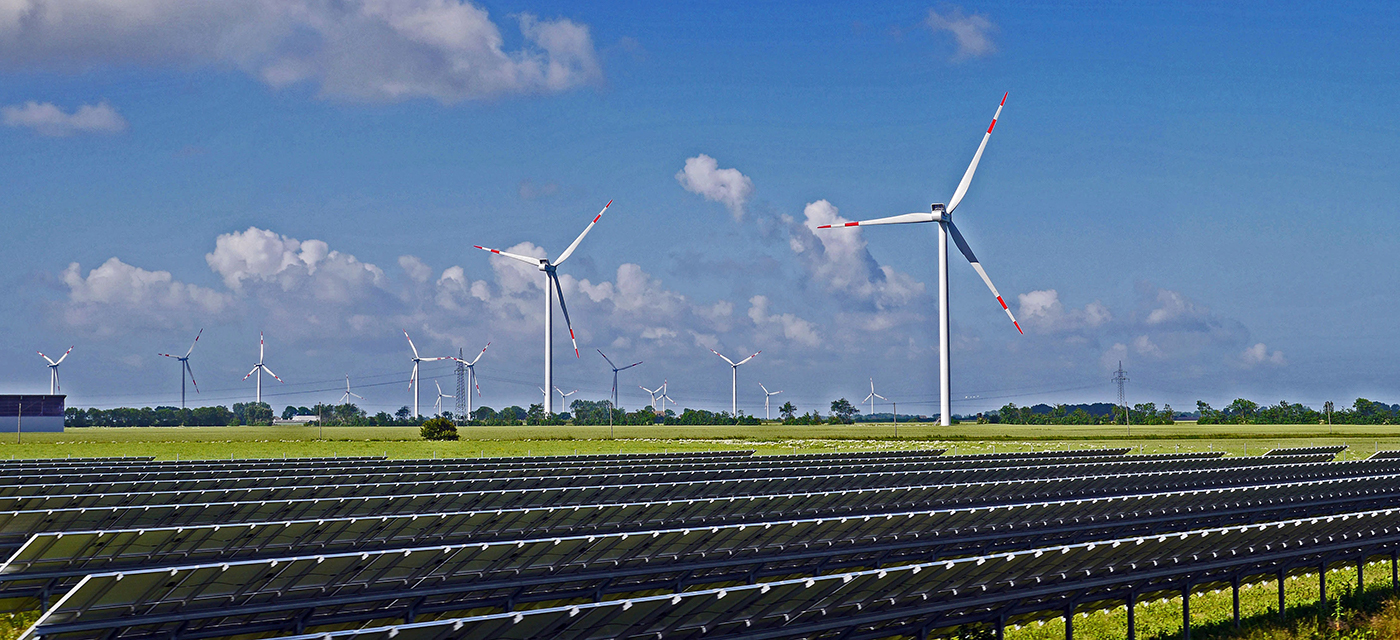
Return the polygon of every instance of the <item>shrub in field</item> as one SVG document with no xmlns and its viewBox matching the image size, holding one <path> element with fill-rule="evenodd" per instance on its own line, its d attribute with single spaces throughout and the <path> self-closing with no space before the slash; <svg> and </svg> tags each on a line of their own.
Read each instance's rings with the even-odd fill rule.
<svg viewBox="0 0 1400 640">
<path fill-rule="evenodd" d="M 421 438 L 428 440 L 458 440 L 459 437 L 456 426 L 448 419 L 439 417 L 430 419 L 424 422 L 420 428 Z"/>
</svg>

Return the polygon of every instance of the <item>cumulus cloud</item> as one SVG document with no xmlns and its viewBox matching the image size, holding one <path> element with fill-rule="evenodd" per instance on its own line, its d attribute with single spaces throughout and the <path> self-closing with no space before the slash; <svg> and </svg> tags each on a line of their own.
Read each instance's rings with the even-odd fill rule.
<svg viewBox="0 0 1400 640">
<path fill-rule="evenodd" d="M 69 114 L 52 103 L 29 101 L 22 105 L 7 106 L 0 110 L 4 125 L 31 129 L 40 135 L 52 137 L 66 137 L 84 133 L 105 134 L 121 133 L 127 129 L 127 121 L 105 101 L 95 105 L 82 105 Z"/>
<path fill-rule="evenodd" d="M 415 256 L 406 255 L 398 257 L 398 263 L 401 269 L 415 282 L 424 283 L 431 277 L 432 269 L 420 259 Z"/>
<path fill-rule="evenodd" d="M 273 286 L 285 292 L 299 292 L 318 302 L 345 304 L 361 298 L 383 284 L 384 273 L 378 266 L 361 262 L 353 256 L 329 249 L 327 242 L 316 240 L 299 241 L 268 230 L 251 227 L 245 231 L 223 234 L 216 239 L 215 250 L 205 256 L 207 264 L 234 292 L 240 292 L 251 285 Z"/>
<path fill-rule="evenodd" d="M 988 56 L 996 51 L 996 47 L 991 38 L 991 34 L 997 31 L 997 26 L 982 14 L 965 14 L 960 6 L 949 6 L 943 13 L 930 9 L 924 24 L 935 33 L 947 32 L 953 36 L 957 47 L 953 59 L 957 61 Z"/>
<path fill-rule="evenodd" d="M 1246 367 L 1251 368 L 1263 365 L 1276 366 L 1283 366 L 1287 364 L 1284 354 L 1280 350 L 1275 350 L 1271 353 L 1264 343 L 1257 343 L 1243 350 L 1241 357 L 1241 361 Z"/>
<path fill-rule="evenodd" d="M 686 160 L 683 169 L 674 176 L 686 191 L 700 195 L 707 200 L 721 203 L 728 208 L 737 221 L 743 218 L 745 205 L 754 192 L 754 187 L 750 178 L 733 168 L 719 169 L 717 161 L 708 155 L 702 154 Z"/>
<path fill-rule="evenodd" d="M 751 306 L 748 312 L 749 318 L 759 327 L 775 327 L 781 330 L 783 337 L 810 347 L 818 346 L 821 341 L 814 324 L 790 313 L 780 314 L 770 314 L 769 309 L 769 301 L 766 296 L 756 295 L 749 300 Z"/>
<path fill-rule="evenodd" d="M 127 264 L 114 256 L 84 276 L 78 263 L 71 263 L 59 276 L 69 290 L 62 318 L 71 326 L 95 329 L 100 333 L 112 333 L 122 326 L 161 327 L 184 326 L 187 319 L 212 317 L 227 311 L 233 306 L 233 297 L 227 293 L 177 281 L 169 271 L 150 271 Z"/>
<path fill-rule="evenodd" d="M 504 35 L 485 9 L 465 0 L 228 0 L 213 2 L 174 0 L 83 1 L 23 0 L 0 3 L 0 66 L 82 69 L 100 65 L 130 63 L 180 66 L 218 65 L 236 67 L 275 87 L 305 82 L 318 86 L 322 95 L 353 100 L 388 101 L 425 97 L 448 103 L 507 95 L 561 92 L 598 81 L 603 77 L 589 27 L 565 18 L 543 20 L 526 13 L 515 17 L 523 46 L 507 49 Z"/>
<path fill-rule="evenodd" d="M 890 267 L 878 264 L 868 250 L 861 230 L 856 228 L 818 234 L 811 230 L 817 226 L 827 224 L 838 225 L 847 221 L 839 215 L 838 209 L 825 199 L 805 205 L 803 222 L 785 215 L 781 218 L 788 228 L 790 249 L 795 252 L 815 281 L 822 284 L 827 290 L 841 293 L 881 310 L 900 307 L 907 304 L 924 292 L 924 284 Z"/>
<path fill-rule="evenodd" d="M 1017 317 L 1029 329 L 1042 333 L 1059 333 L 1097 328 L 1111 321 L 1113 317 L 1109 309 L 1099 301 L 1091 302 L 1082 309 L 1066 310 L 1059 298 L 1058 291 L 1053 289 L 1032 291 L 1024 294 L 1018 294 L 1019 306 Z"/>
</svg>

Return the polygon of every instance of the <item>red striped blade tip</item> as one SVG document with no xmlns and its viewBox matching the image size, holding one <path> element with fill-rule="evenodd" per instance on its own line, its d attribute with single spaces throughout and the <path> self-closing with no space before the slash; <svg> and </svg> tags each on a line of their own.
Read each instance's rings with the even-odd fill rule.
<svg viewBox="0 0 1400 640">
<path fill-rule="evenodd" d="M 821 229 L 827 229 L 832 227 L 832 225 L 820 225 L 816 228 Z"/>
<path fill-rule="evenodd" d="M 1015 325 L 1018 330 L 1020 334 L 1024 335 L 1024 331 L 1022 329 L 1019 325 L 1019 323 L 1013 320 L 1013 324 Z"/>
<path fill-rule="evenodd" d="M 604 209 L 606 209 L 610 207 L 613 201 L 611 198 L 608 203 L 605 205 Z"/>
<path fill-rule="evenodd" d="M 1006 100 L 1009 95 L 1009 91 L 1005 93 L 1004 94 L 1003 98 L 1001 101 L 1000 106 L 1004 106 Z"/>
<path fill-rule="evenodd" d="M 848 227 L 855 226 L 859 226 L 860 222 L 856 221 L 854 222 L 848 222 L 843 225 L 844 226 Z"/>
</svg>

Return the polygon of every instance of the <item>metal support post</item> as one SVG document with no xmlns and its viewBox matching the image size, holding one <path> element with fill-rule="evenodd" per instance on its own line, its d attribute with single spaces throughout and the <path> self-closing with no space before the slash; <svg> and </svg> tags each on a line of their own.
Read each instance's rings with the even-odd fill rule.
<svg viewBox="0 0 1400 640">
<path fill-rule="evenodd" d="M 1232 578 L 1233 598 L 1233 616 L 1235 629 L 1239 629 L 1241 624 L 1240 609 L 1240 582 L 1238 574 Z"/>
<path fill-rule="evenodd" d="M 1278 576 L 1278 609 L 1280 621 L 1286 621 L 1285 589 L 1286 570 L 1280 569 Z"/>
<path fill-rule="evenodd" d="M 1360 594 L 1364 592 L 1365 588 L 1363 576 L 1364 566 L 1366 559 L 1364 556 L 1357 560 L 1357 571 L 1358 575 L 1357 582 L 1357 593 Z"/>
<path fill-rule="evenodd" d="M 1190 600 L 1191 589 L 1188 583 L 1183 589 L 1182 593 L 1183 601 L 1183 627 L 1182 634 L 1183 640 L 1190 640 L 1190 631 L 1191 625 L 1190 612 L 1190 608 L 1189 604 Z"/>
<path fill-rule="evenodd" d="M 1066 608 L 1064 619 L 1065 619 L 1065 636 L 1066 640 L 1073 640 L 1073 628 L 1074 606 L 1072 604 Z"/>
<path fill-rule="evenodd" d="M 1326 603 L 1327 599 L 1326 588 L 1326 576 L 1327 564 L 1325 561 L 1320 565 L 1319 578 L 1319 607 L 1322 611 L 1326 612 Z"/>
<path fill-rule="evenodd" d="M 1392 563 L 1392 589 L 1397 592 L 1400 592 L 1400 551 L 1392 551 L 1391 557 Z"/>
<path fill-rule="evenodd" d="M 1135 629 L 1135 617 L 1136 595 L 1135 593 L 1130 592 L 1127 599 L 1127 640 L 1136 640 Z"/>
</svg>

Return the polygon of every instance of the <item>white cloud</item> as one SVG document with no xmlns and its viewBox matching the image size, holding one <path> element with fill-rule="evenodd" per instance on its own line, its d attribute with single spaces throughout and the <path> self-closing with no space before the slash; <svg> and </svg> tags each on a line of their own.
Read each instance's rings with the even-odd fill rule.
<svg viewBox="0 0 1400 640">
<path fill-rule="evenodd" d="M 1241 360 L 1245 367 L 1253 368 L 1261 365 L 1282 366 L 1287 364 L 1286 359 L 1281 351 L 1275 350 L 1270 353 L 1267 347 L 1264 343 L 1257 343 L 1252 346 L 1245 349 L 1241 355 Z"/>
<path fill-rule="evenodd" d="M 322 303 L 347 304 L 374 294 L 384 283 L 384 272 L 375 265 L 361 262 L 352 255 L 331 250 L 325 241 L 315 240 L 299 241 L 268 230 L 251 227 L 245 231 L 220 235 L 216 240 L 215 251 L 205 256 L 207 263 L 234 292 L 241 292 L 250 285 L 274 286 L 284 292 L 296 292 L 305 296 L 298 302 L 304 303 L 311 300 Z"/>
<path fill-rule="evenodd" d="M 754 187 L 750 178 L 733 168 L 719 170 L 717 160 L 707 155 L 701 154 L 685 161 L 684 168 L 675 175 L 676 179 L 686 191 L 700 195 L 707 200 L 723 203 L 737 220 L 743 219 L 745 205 L 754 192 Z"/>
<path fill-rule="evenodd" d="M 1082 309 L 1066 310 L 1059 299 L 1057 290 L 1049 289 L 1032 291 L 1024 294 L 1018 294 L 1019 306 L 1017 316 L 1027 328 L 1040 333 L 1058 333 L 1078 331 L 1100 327 L 1112 320 L 1112 314 L 1106 306 L 1098 301 L 1091 302 Z"/>
<path fill-rule="evenodd" d="M 40 135 L 54 137 L 65 137 L 83 133 L 114 134 L 127 130 L 127 121 L 105 101 L 95 105 L 82 105 L 70 114 L 51 103 L 30 101 L 23 105 L 7 106 L 0 110 L 5 126 L 30 128 Z"/>
<path fill-rule="evenodd" d="M 815 325 L 790 313 L 775 315 L 768 313 L 769 301 L 766 296 L 756 295 L 749 300 L 751 306 L 748 312 L 749 318 L 759 327 L 771 326 L 780 328 L 783 336 L 788 339 L 810 347 L 818 346 L 821 341 L 816 329 Z"/>
<path fill-rule="evenodd" d="M 420 259 L 415 256 L 408 255 L 398 257 L 398 264 L 410 278 L 416 282 L 425 283 L 431 277 L 432 269 Z"/>
<path fill-rule="evenodd" d="M 950 6 L 944 14 L 930 8 L 925 25 L 935 32 L 947 32 L 954 37 L 957 46 L 954 61 L 987 56 L 997 51 L 990 35 L 998 29 L 986 16 L 979 14 L 966 15 L 960 6 Z"/>
<path fill-rule="evenodd" d="M 598 81 L 603 77 L 589 27 L 565 18 L 544 21 L 526 13 L 516 17 L 523 46 L 509 51 L 500 29 L 484 8 L 463 0 L 224 0 L 217 2 L 190 2 L 183 0 L 30 0 L 15 7 L 13 0 L 0 13 L 0 66 L 83 69 L 99 65 L 136 63 L 178 66 L 225 65 L 240 69 L 276 87 L 303 82 L 316 83 L 322 95 L 355 100 L 388 101 L 425 97 L 448 103 L 506 95 L 560 92 Z"/>
<path fill-rule="evenodd" d="M 163 327 L 185 326 L 185 320 L 193 318 L 208 319 L 230 310 L 234 299 L 228 294 L 174 280 L 171 273 L 166 271 L 150 271 L 127 264 L 114 257 L 84 276 L 78 263 L 71 263 L 59 276 L 68 289 L 67 299 L 63 306 L 63 318 L 69 325 L 94 329 L 101 333 L 112 333 L 124 326 Z"/>
<path fill-rule="evenodd" d="M 855 228 L 834 230 L 818 234 L 811 231 L 815 226 L 827 224 L 838 225 L 845 222 L 834 205 L 824 199 L 807 204 L 804 210 L 805 222 L 798 222 L 788 215 L 781 218 L 788 228 L 790 248 L 795 252 L 814 280 L 830 291 L 842 293 L 862 302 L 868 303 L 878 310 L 897 308 L 908 304 L 923 293 L 925 285 L 908 275 L 877 263 L 868 250 L 860 229 Z"/>
<path fill-rule="evenodd" d="M 1133 344 L 1134 350 L 1141 355 L 1157 358 L 1162 358 L 1167 355 L 1146 335 L 1141 335 L 1134 339 Z"/>
</svg>

